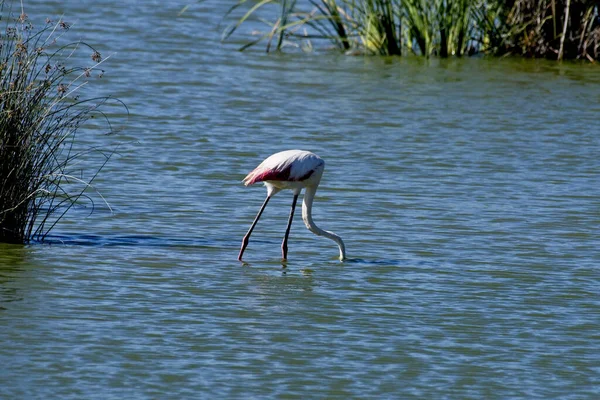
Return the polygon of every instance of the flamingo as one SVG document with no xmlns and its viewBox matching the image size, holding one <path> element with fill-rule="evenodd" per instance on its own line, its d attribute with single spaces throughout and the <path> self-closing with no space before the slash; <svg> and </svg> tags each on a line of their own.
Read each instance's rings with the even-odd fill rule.
<svg viewBox="0 0 600 400">
<path fill-rule="evenodd" d="M 247 186 L 260 182 L 264 183 L 267 189 L 267 196 L 252 224 L 243 239 L 238 259 L 241 262 L 251 234 L 270 199 L 281 190 L 289 189 L 293 190 L 293 199 L 287 227 L 281 248 L 283 261 L 287 260 L 288 247 L 287 243 L 298 197 L 304 187 L 306 188 L 302 208 L 302 217 L 306 226 L 310 231 L 319 236 L 324 236 L 336 242 L 339 248 L 339 258 L 342 262 L 346 258 L 344 241 L 333 232 L 323 230 L 315 225 L 312 218 L 312 205 L 325 165 L 324 160 L 312 152 L 299 150 L 287 150 L 272 155 L 267 158 L 244 178 L 243 183 Z"/>
</svg>

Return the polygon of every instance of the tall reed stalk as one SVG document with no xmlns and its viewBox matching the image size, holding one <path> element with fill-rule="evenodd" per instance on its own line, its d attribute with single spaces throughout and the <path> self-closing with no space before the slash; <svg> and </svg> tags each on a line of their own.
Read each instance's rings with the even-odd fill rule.
<svg viewBox="0 0 600 400">
<path fill-rule="evenodd" d="M 353 18 L 357 21 L 356 28 L 359 38 L 360 36 L 362 46 L 368 53 L 384 55 L 400 55 L 402 47 L 401 26 L 399 15 L 399 1 L 370 0 L 359 2 L 353 1 L 351 11 Z"/>
<path fill-rule="evenodd" d="M 78 129 L 94 115 L 103 116 L 99 109 L 109 98 L 80 99 L 78 93 L 91 76 L 95 67 L 102 62 L 100 54 L 89 46 L 81 42 L 69 43 L 61 46 L 57 44 L 69 29 L 69 25 L 63 21 L 54 22 L 48 21 L 42 29 L 36 30 L 24 12 L 15 17 L 11 5 L 3 2 L 0 6 L 1 20 L 5 22 L 5 28 L 0 38 L 0 242 L 17 243 L 26 243 L 32 240 L 43 240 L 59 220 L 79 201 L 88 197 L 86 192 L 112 153 L 92 148 L 76 151 L 75 140 Z M 93 64 L 89 67 L 67 67 L 68 63 L 82 51 L 89 52 Z M 83 162 L 92 153 L 101 153 L 101 161 L 85 176 L 81 171 L 87 168 Z"/>
</svg>

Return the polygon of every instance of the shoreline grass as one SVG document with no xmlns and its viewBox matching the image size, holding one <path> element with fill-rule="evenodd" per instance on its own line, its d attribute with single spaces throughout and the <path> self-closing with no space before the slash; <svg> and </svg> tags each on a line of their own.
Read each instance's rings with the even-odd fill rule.
<svg viewBox="0 0 600 400">
<path fill-rule="evenodd" d="M 45 26 L 37 31 L 22 9 L 17 16 L 13 11 L 13 3 L 2 2 L 0 6 L 1 20 L 5 20 L 4 31 L 0 38 L 0 242 L 23 244 L 35 240 L 42 241 L 59 220 L 74 206 L 84 199 L 92 200 L 87 191 L 93 190 L 92 183 L 110 158 L 113 152 L 95 148 L 77 149 L 76 133 L 86 121 L 96 116 L 106 119 L 100 108 L 112 99 L 108 97 L 81 99 L 79 93 L 90 80 L 98 67 L 103 61 L 100 53 L 86 43 L 78 41 L 60 45 L 70 27 L 63 19 L 55 22 L 47 20 Z M 85 67 L 68 67 L 69 63 L 76 57 L 82 56 L 82 52 L 87 53 L 92 65 Z M 83 162 L 92 153 L 101 155 L 101 163 L 92 167 Z"/>
</svg>

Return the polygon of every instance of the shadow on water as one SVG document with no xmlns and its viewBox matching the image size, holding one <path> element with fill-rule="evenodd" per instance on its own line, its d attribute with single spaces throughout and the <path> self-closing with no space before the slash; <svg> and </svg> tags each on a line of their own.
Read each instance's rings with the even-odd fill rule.
<svg viewBox="0 0 600 400">
<path fill-rule="evenodd" d="M 318 271 L 324 268 L 329 269 L 334 269 L 341 272 L 355 269 L 382 268 L 400 268 L 413 269 L 421 267 L 428 267 L 424 264 L 432 264 L 430 263 L 416 263 L 406 259 L 378 259 L 350 258 L 340 261 L 334 256 L 326 261 L 321 260 L 317 258 L 313 259 L 307 258 L 301 260 L 295 259 L 284 261 L 280 259 L 273 259 L 263 260 L 257 259 L 245 260 L 238 263 L 241 267 L 250 269 L 259 270 L 263 269 L 272 271 L 276 270 L 280 271 L 283 276 L 290 272 L 299 272 L 303 275 L 310 276 L 313 272 Z"/>
<path fill-rule="evenodd" d="M 234 249 L 232 256 L 236 256 L 239 242 L 232 243 L 230 238 L 221 238 L 209 239 L 193 237 L 168 237 L 148 235 L 110 235 L 67 234 L 63 235 L 49 235 L 42 245 L 58 245 L 104 247 L 137 247 L 152 248 L 156 247 L 169 248 L 230 248 Z M 412 265 L 410 259 L 396 259 L 388 258 L 384 259 L 350 258 L 340 261 L 333 255 L 324 263 L 333 266 L 341 267 L 357 265 L 372 266 L 407 266 Z M 294 260 L 283 261 L 279 258 L 263 259 L 250 257 L 250 261 L 245 260 L 239 264 L 248 267 L 255 267 L 259 265 L 277 266 L 284 270 L 294 265 Z M 256 240 L 255 243 L 271 243 L 267 241 Z M 323 262 L 322 259 L 314 258 L 315 262 Z M 25 246 L 15 246 L 22 249 Z M 22 253 L 27 254 L 23 249 Z"/>
<path fill-rule="evenodd" d="M 221 247 L 224 245 L 218 240 L 209 240 L 191 237 L 187 238 L 183 238 L 163 237 L 147 235 L 53 235 L 46 238 L 45 244 L 54 245 L 62 245 L 104 247 L 121 246 L 150 247 L 165 247 L 170 248 L 174 247 L 181 248 L 214 247 Z"/>
<path fill-rule="evenodd" d="M 21 245 L 8 244 L 0 243 L 0 268 L 15 268 L 26 261 L 26 258 L 28 253 L 27 246 Z"/>
<path fill-rule="evenodd" d="M 27 246 L 0 243 L 0 311 L 7 309 L 1 305 L 5 303 L 22 300 L 22 296 L 17 288 L 12 286 L 11 284 L 25 267 L 27 263 L 28 250 Z"/>
<path fill-rule="evenodd" d="M 279 258 L 262 259 L 258 257 L 252 257 L 242 262 L 235 260 L 238 249 L 238 242 L 232 243 L 230 238 L 216 238 L 210 239 L 194 237 L 172 237 L 136 234 L 132 235 L 114 235 L 65 234 L 61 235 L 49 235 L 42 245 L 57 246 L 108 247 L 128 247 L 154 249 L 211 249 L 220 253 L 226 253 L 239 267 L 261 270 L 279 271 L 282 275 L 298 272 L 309 277 L 313 272 L 325 268 L 329 269 L 334 268 L 342 271 L 350 269 L 396 268 L 418 269 L 431 267 L 430 262 L 423 260 L 412 260 L 408 258 L 349 258 L 343 261 L 339 261 L 336 256 L 332 256 L 325 260 L 318 256 L 308 255 L 303 259 L 295 259 L 283 261 Z M 26 255 L 25 246 L 15 246 L 22 251 L 3 254 L 5 258 L 10 256 L 15 260 Z"/>
<path fill-rule="evenodd" d="M 429 265 L 432 263 L 423 260 L 419 261 L 409 259 L 391 258 L 376 258 L 372 259 L 360 258 L 351 258 L 344 260 L 341 264 L 348 266 L 378 267 L 387 267 L 408 268 L 410 269 L 418 267 L 425 264 Z"/>
</svg>

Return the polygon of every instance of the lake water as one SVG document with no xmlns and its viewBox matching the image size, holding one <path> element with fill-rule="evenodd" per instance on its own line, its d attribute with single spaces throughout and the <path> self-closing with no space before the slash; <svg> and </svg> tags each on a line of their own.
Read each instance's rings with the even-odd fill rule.
<svg viewBox="0 0 600 400">
<path fill-rule="evenodd" d="M 508 59 L 439 59 L 354 57 L 327 52 L 264 54 L 264 45 L 243 53 L 237 51 L 249 28 L 222 45 L 217 27 L 229 3 L 214 0 L 194 4 L 180 17 L 177 12 L 188 2 L 25 1 L 26 11 L 34 21 L 63 16 L 72 25 L 69 36 L 92 44 L 106 57 L 104 77 L 93 80 L 89 93 L 115 96 L 129 106 L 129 117 L 110 109 L 117 133 L 107 137 L 89 127 L 78 134 L 83 144 L 120 148 L 94 184 L 113 210 L 92 192 L 96 208 L 75 208 L 54 230 L 47 245 L 0 246 L 0 399 L 248 398 L 589 399 L 600 398 L 600 122 L 600 71 L 596 65 Z M 264 199 L 264 187 L 243 187 L 241 179 L 271 153 L 294 148 L 312 150 L 326 160 L 326 169 L 314 205 L 314 222 L 344 238 L 350 260 L 339 263 L 335 243 L 307 232 L 297 212 L 290 237 L 288 264 L 280 263 L 280 246 L 293 196 L 284 191 L 272 199 L 253 235 L 243 265 L 236 260 L 242 238 Z"/>
</svg>

